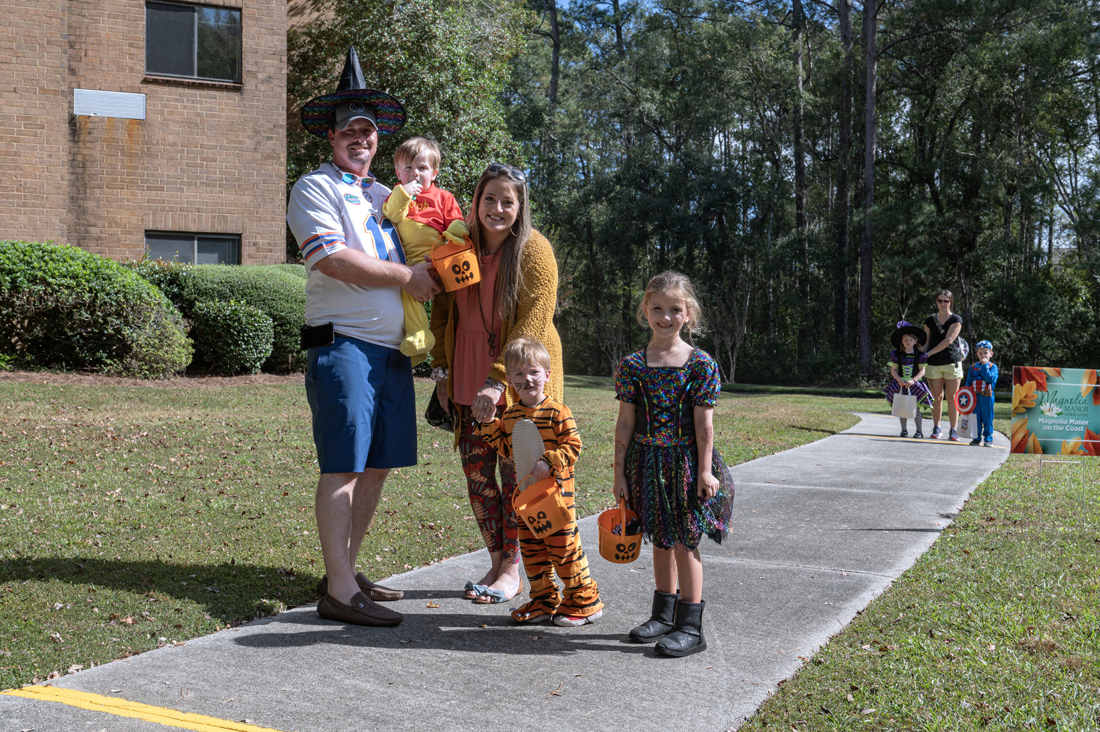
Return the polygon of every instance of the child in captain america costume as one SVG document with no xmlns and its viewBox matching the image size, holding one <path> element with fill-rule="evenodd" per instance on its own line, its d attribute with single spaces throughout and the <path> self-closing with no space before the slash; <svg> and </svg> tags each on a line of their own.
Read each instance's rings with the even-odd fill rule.
<svg viewBox="0 0 1100 732">
<path fill-rule="evenodd" d="M 974 412 L 977 423 L 975 437 L 969 444 L 975 447 L 983 442 L 988 447 L 993 447 L 993 412 L 994 400 L 993 391 L 999 376 L 999 369 L 992 361 L 993 351 L 991 341 L 983 340 L 976 344 L 976 354 L 978 361 L 969 368 L 964 385 L 973 387 L 976 397 L 976 406 Z"/>
</svg>

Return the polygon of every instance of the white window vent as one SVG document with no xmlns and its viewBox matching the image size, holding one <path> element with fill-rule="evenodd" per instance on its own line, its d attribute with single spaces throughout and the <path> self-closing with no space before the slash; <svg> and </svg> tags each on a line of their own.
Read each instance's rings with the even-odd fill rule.
<svg viewBox="0 0 1100 732">
<path fill-rule="evenodd" d="M 146 116 L 145 101 L 145 94 L 100 91 L 96 90 L 74 89 L 74 115 L 96 116 L 144 120 Z"/>
</svg>

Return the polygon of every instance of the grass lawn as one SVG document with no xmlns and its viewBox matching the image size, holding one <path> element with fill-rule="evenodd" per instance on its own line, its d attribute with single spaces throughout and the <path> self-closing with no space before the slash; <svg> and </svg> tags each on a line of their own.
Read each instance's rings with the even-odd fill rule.
<svg viewBox="0 0 1100 732">
<path fill-rule="evenodd" d="M 101 386 L 2 381 L 0 389 L 0 569 L 0 688 L 11 688 L 216 631 L 221 628 L 315 600 L 313 588 L 323 572 L 313 513 L 316 467 L 303 388 L 299 385 Z M 483 546 L 470 510 L 459 462 L 448 434 L 421 423 L 418 467 L 396 471 L 387 484 L 377 517 L 360 554 L 360 569 L 377 579 Z M 723 395 L 716 412 L 717 445 L 729 463 L 735 464 L 812 441 L 856 424 L 848 410 L 881 410 L 882 401 L 802 395 Z M 617 406 L 609 379 L 567 379 L 566 401 L 575 413 L 584 444 L 577 472 L 577 511 L 587 516 L 610 505 L 613 430 Z M 422 410 L 430 384 L 417 384 Z"/>
<path fill-rule="evenodd" d="M 1077 464 L 1045 463 L 1039 483 L 1039 456 L 1014 455 L 974 492 L 962 512 L 930 550 L 882 596 L 875 601 L 770 698 L 742 728 L 801 732 L 813 730 L 1100 730 L 1100 490 L 1100 460 L 1087 458 L 1047 456 L 1048 460 L 1068 460 Z M 1000 432 L 1008 432 L 1008 407 L 1000 404 L 995 424 Z"/>
</svg>

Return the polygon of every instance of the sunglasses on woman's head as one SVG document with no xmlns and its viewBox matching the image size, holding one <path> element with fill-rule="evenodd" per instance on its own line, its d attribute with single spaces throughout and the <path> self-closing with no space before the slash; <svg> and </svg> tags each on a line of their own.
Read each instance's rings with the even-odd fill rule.
<svg viewBox="0 0 1100 732">
<path fill-rule="evenodd" d="M 942 304 L 950 304 L 952 300 L 944 299 L 939 299 L 938 298 L 937 303 Z"/>
<path fill-rule="evenodd" d="M 487 170 L 494 173 L 501 172 L 505 173 L 519 182 L 525 184 L 527 180 L 526 174 L 520 169 L 516 167 L 507 165 L 500 163 L 494 162 L 487 165 Z"/>
</svg>

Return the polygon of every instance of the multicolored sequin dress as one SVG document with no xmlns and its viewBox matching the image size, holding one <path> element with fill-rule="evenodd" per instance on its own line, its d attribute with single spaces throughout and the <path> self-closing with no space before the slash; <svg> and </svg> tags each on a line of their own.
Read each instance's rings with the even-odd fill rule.
<svg viewBox="0 0 1100 732">
<path fill-rule="evenodd" d="M 717 363 L 706 353 L 696 348 L 682 367 L 648 366 L 644 349 L 624 358 L 620 363 L 615 383 L 617 399 L 635 406 L 635 432 L 627 451 L 624 465 L 631 507 L 641 519 L 644 536 L 658 548 L 667 549 L 678 543 L 690 549 L 696 548 L 705 534 L 719 544 L 728 531 L 733 507 L 734 487 L 728 468 L 715 449 L 712 456 L 712 472 L 719 482 L 718 494 L 707 500 L 697 497 L 698 454 L 694 426 L 694 406 L 712 407 L 716 405 L 721 383 Z"/>
</svg>

